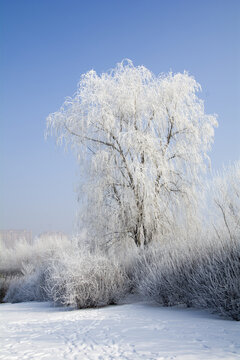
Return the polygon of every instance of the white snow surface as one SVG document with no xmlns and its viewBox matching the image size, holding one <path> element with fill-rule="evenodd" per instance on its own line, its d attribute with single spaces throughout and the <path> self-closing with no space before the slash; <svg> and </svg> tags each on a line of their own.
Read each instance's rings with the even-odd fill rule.
<svg viewBox="0 0 240 360">
<path fill-rule="evenodd" d="M 139 360 L 144 359 L 148 360 L 175 359 L 240 359 L 240 322 L 222 319 L 205 311 L 177 307 L 167 308 L 160 307 L 152 303 L 140 302 L 106 307 L 95 309 L 71 310 L 53 306 L 49 303 L 41 303 L 31 302 L 15 304 L 0 304 L 0 360 L 6 360 L 19 359 L 23 360 L 34 359 L 46 359 L 104 360 L 117 359 L 121 360 L 130 359 Z"/>
</svg>

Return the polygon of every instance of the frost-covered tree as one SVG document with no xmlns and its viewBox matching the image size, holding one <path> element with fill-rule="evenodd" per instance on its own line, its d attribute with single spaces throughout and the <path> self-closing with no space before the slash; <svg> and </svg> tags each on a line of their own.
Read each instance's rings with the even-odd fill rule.
<svg viewBox="0 0 240 360">
<path fill-rule="evenodd" d="M 92 235 L 107 242 L 132 239 L 137 246 L 144 246 L 154 239 L 168 233 L 175 222 L 178 213 L 184 219 L 188 205 L 194 202 L 194 191 L 200 175 L 206 166 L 208 158 L 207 153 L 213 140 L 214 128 L 217 124 L 215 116 L 205 114 L 203 102 L 196 96 L 201 87 L 194 78 L 185 73 L 169 74 L 156 76 L 143 66 L 135 66 L 128 60 L 117 64 L 116 68 L 99 76 L 92 70 L 81 76 L 76 94 L 71 98 L 67 98 L 60 110 L 50 115 L 47 120 L 48 132 L 55 132 L 59 143 L 70 143 L 76 151 L 84 170 L 85 185 L 81 187 L 82 198 L 86 198 L 87 207 L 83 213 L 84 223 L 90 224 L 88 228 Z"/>
</svg>

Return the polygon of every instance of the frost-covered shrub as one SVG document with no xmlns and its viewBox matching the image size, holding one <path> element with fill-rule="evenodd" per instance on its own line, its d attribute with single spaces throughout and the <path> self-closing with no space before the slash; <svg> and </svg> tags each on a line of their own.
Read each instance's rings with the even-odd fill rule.
<svg viewBox="0 0 240 360">
<path fill-rule="evenodd" d="M 0 276 L 0 303 L 3 302 L 3 298 L 5 297 L 8 286 L 6 282 L 6 278 L 2 276 Z"/>
<path fill-rule="evenodd" d="M 173 240 L 168 239 L 159 246 L 149 248 L 138 260 L 135 273 L 135 280 L 138 292 L 166 306 L 181 304 L 206 308 L 210 309 L 220 314 L 240 321 L 240 161 L 227 169 L 220 175 L 215 176 L 209 184 L 207 194 L 207 201 L 205 207 L 205 228 L 201 232 L 198 225 L 194 228 L 194 223 L 184 234 L 184 230 L 173 229 L 172 234 Z"/>
<path fill-rule="evenodd" d="M 111 256 L 111 260 L 105 255 L 96 249 L 93 253 L 81 246 L 84 244 L 78 239 L 73 239 L 64 243 L 56 242 L 45 243 L 45 247 L 35 244 L 31 245 L 21 242 L 15 250 L 17 259 L 14 261 L 12 257 L 14 250 L 9 248 L 8 256 L 5 260 L 5 268 L 10 269 L 18 269 L 19 277 L 10 279 L 7 288 L 2 286 L 4 299 L 5 302 L 42 301 L 51 300 L 58 304 L 75 306 L 79 308 L 100 306 L 118 302 L 129 290 L 129 280 L 123 268 Z M 12 267 L 9 259 L 13 260 Z"/>
<path fill-rule="evenodd" d="M 149 249 L 147 253 L 142 256 L 136 279 L 138 292 L 164 306 L 169 306 L 181 304 L 209 309 L 219 314 L 240 321 L 240 239 L 232 241 L 207 240 L 207 242 L 202 240 L 199 245 L 189 246 L 185 245 L 174 247 L 167 243 L 163 248 Z"/>
<path fill-rule="evenodd" d="M 46 270 L 46 274 L 47 278 L 46 283 L 45 290 L 48 295 L 55 303 L 67 306 L 70 305 L 79 308 L 83 308 L 94 307 L 117 303 L 121 299 L 129 292 L 129 281 L 123 269 L 116 263 L 105 256 L 100 254 L 82 253 L 76 252 L 74 256 L 72 252 L 51 260 Z"/>
<path fill-rule="evenodd" d="M 194 305 L 205 308 L 209 308 L 218 313 L 236 320 L 240 321 L 240 237 L 239 239 L 222 244 L 214 249 L 214 251 L 209 251 L 206 256 L 204 256 L 189 277 L 189 287 L 192 300 Z"/>
<path fill-rule="evenodd" d="M 9 302 L 14 303 L 18 302 L 35 301 L 44 301 L 49 300 L 49 298 L 45 291 L 45 272 L 44 267 L 40 267 L 32 273 L 24 274 L 26 275 L 13 279 L 10 283 L 8 289 L 4 298 L 4 302 Z"/>
<path fill-rule="evenodd" d="M 125 253 L 121 253 L 117 254 L 118 263 L 120 264 L 122 270 L 123 270 L 127 277 L 129 285 L 129 292 L 131 293 L 135 293 L 137 292 L 136 288 L 137 284 L 136 277 L 137 279 L 137 273 L 138 275 L 141 270 L 142 266 L 141 259 L 142 261 L 142 255 L 144 252 L 144 250 L 135 246 L 131 251 L 126 251 Z M 114 256 L 116 257 L 116 255 L 114 252 Z"/>
<path fill-rule="evenodd" d="M 227 168 L 225 168 L 221 173 L 214 176 L 208 187 L 208 204 L 209 202 L 208 220 L 213 230 L 211 237 L 211 248 L 204 254 L 196 272 L 192 275 L 191 282 L 192 293 L 194 296 L 194 303 L 198 306 L 211 308 L 219 313 L 230 317 L 236 320 L 240 320 L 240 160 Z"/>
<path fill-rule="evenodd" d="M 137 289 L 139 293 L 149 298 L 154 300 L 164 306 L 170 306 L 185 303 L 190 305 L 190 300 L 188 296 L 189 291 L 187 279 L 194 265 L 196 260 L 187 253 L 189 249 L 186 249 L 182 246 L 172 246 L 171 243 L 166 243 L 161 247 L 152 247 L 142 255 L 138 265 L 138 270 L 135 274 L 135 280 L 137 284 Z"/>
<path fill-rule="evenodd" d="M 12 274 L 6 273 L 0 273 L 0 303 L 4 302 L 4 299 L 6 295 L 8 290 L 11 283 L 17 279 L 19 275 L 11 273 Z"/>
<path fill-rule="evenodd" d="M 57 236 L 49 236 L 45 238 L 38 238 L 34 239 L 33 243 L 28 243 L 25 239 L 17 241 L 14 247 L 7 247 L 4 242 L 0 241 L 0 272 L 9 274 L 16 273 L 24 273 L 24 266 L 28 266 L 32 268 L 32 270 L 39 268 L 44 260 L 51 256 L 57 251 L 67 248 L 71 246 L 71 240 L 58 238 Z"/>
<path fill-rule="evenodd" d="M 54 254 L 62 252 L 71 246 L 71 241 L 66 238 L 65 239 L 59 238 L 56 236 L 50 236 L 43 238 L 37 238 L 31 243 L 24 240 L 19 240 L 14 247 L 7 247 L 4 242 L 0 242 L 0 271 L 5 280 L 1 280 L 2 297 L 3 301 L 8 302 L 37 301 L 46 300 L 47 298 L 44 292 L 43 287 L 45 279 L 45 266 Z"/>
</svg>

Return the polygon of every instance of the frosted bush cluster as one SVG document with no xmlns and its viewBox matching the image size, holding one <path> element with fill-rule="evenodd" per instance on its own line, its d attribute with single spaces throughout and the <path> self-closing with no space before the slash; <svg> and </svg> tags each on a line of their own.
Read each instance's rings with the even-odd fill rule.
<svg viewBox="0 0 240 360">
<path fill-rule="evenodd" d="M 18 276 L 6 277 L 6 271 L 2 283 L 2 299 L 7 302 L 38 301 L 50 300 L 56 304 L 81 308 L 93 307 L 117 303 L 126 295 L 129 290 L 129 279 L 126 275 L 124 269 L 113 259 L 108 259 L 106 255 L 102 254 L 97 251 L 93 254 L 86 250 L 80 248 L 74 238 L 72 242 L 70 240 L 62 246 L 61 241 L 55 244 L 54 251 L 50 240 L 49 244 L 45 243 L 44 257 L 39 261 L 38 252 L 34 253 L 34 250 L 39 250 L 39 243 L 37 247 L 32 246 L 31 257 L 26 258 L 26 252 L 22 251 L 18 256 L 18 262 L 22 253 L 22 264 L 18 269 Z M 8 264 L 8 274 L 11 274 L 10 264 Z M 15 275 L 16 264 L 13 264 L 13 270 Z M 27 250 L 30 245 L 25 243 Z"/>
<path fill-rule="evenodd" d="M 207 309 L 236 320 L 240 320 L 240 240 L 228 243 L 228 239 L 219 243 L 210 242 L 206 247 L 199 247 L 189 248 L 186 246 L 173 247 L 173 245 L 162 248 L 149 249 L 139 260 L 138 266 L 134 276 L 137 291 L 148 298 L 152 299 L 164 306 L 169 306 L 183 304 L 190 306 L 201 307 Z"/>
<path fill-rule="evenodd" d="M 71 242 L 67 238 L 60 241 L 58 237 L 54 236 L 49 236 L 45 239 L 41 238 L 35 238 L 33 243 L 28 243 L 25 239 L 17 241 L 14 247 L 7 247 L 4 242 L 0 241 L 0 273 L 18 274 L 20 273 L 24 274 L 25 270 L 29 272 L 40 266 L 44 260 L 50 256 L 56 251 L 62 250 L 67 248 L 71 246 Z"/>
<path fill-rule="evenodd" d="M 37 238 L 31 243 L 21 239 L 16 243 L 14 247 L 7 247 L 4 242 L 0 241 L 0 301 L 2 301 L 6 294 L 8 289 L 9 289 L 8 293 L 4 301 L 19 301 L 42 300 L 45 298 L 44 293 L 41 288 L 44 267 L 48 259 L 50 259 L 56 252 L 61 253 L 71 246 L 71 241 L 67 239 L 59 239 L 55 236 L 50 236 L 45 239 L 41 238 Z"/>
<path fill-rule="evenodd" d="M 46 272 L 47 276 L 47 283 L 45 289 L 49 297 L 57 304 L 75 306 L 78 308 L 84 308 L 101 306 L 109 304 L 115 304 L 125 296 L 129 289 L 129 280 L 119 265 L 102 254 L 94 254 L 87 253 L 75 255 L 71 252 L 63 257 L 54 259 L 49 264 Z"/>
<path fill-rule="evenodd" d="M 41 266 L 33 271 L 33 272 L 18 276 L 13 279 L 10 283 L 3 300 L 6 302 L 10 302 L 15 303 L 15 302 L 38 301 L 45 301 L 50 300 L 46 293 L 45 288 L 46 283 L 45 270 L 43 266 Z"/>
<path fill-rule="evenodd" d="M 209 185 L 208 204 L 212 202 L 212 213 L 208 212 L 209 230 L 196 234 L 192 233 L 190 238 L 181 237 L 181 243 L 175 239 L 160 247 L 153 247 L 144 252 L 138 263 L 134 273 L 134 277 L 138 292 L 156 301 L 162 305 L 167 306 L 182 304 L 210 309 L 220 314 L 240 321 L 240 205 L 239 201 L 240 181 L 240 161 L 232 166 L 221 175 L 217 175 Z"/>
</svg>

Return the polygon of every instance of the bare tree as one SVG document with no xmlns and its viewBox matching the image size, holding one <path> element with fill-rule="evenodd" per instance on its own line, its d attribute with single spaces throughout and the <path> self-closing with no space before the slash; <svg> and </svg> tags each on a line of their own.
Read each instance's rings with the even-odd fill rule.
<svg viewBox="0 0 240 360">
<path fill-rule="evenodd" d="M 83 212 L 84 222 L 93 236 L 104 239 L 105 243 L 132 239 L 137 246 L 143 246 L 169 232 L 178 213 L 183 219 L 186 213 L 187 206 L 193 203 L 200 174 L 205 170 L 208 151 L 213 140 L 216 117 L 204 113 L 203 101 L 198 98 L 196 94 L 200 89 L 200 85 L 186 73 L 160 75 L 156 76 L 143 66 L 134 67 L 129 59 L 118 64 L 112 71 L 98 75 L 92 70 L 82 75 L 76 94 L 71 98 L 67 98 L 60 110 L 50 115 L 47 120 L 48 133 L 54 132 L 59 142 L 70 143 L 77 152 L 85 179 L 85 184 L 81 189 L 81 194 L 87 194 L 87 207 Z"/>
</svg>

